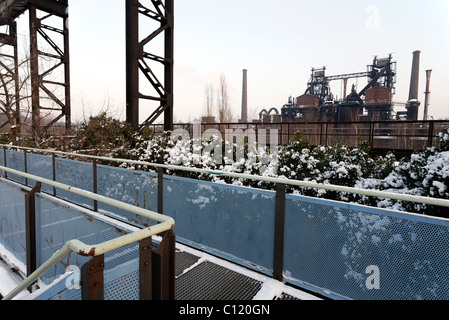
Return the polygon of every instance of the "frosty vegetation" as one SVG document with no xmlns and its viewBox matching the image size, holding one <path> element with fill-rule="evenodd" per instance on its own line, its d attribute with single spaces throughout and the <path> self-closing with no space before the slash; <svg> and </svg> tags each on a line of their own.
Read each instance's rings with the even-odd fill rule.
<svg viewBox="0 0 449 320">
<path fill-rule="evenodd" d="M 153 135 L 149 129 L 140 134 L 133 134 L 128 125 L 111 119 L 103 115 L 92 119 L 88 124 L 81 126 L 76 138 L 71 143 L 70 149 L 87 151 L 98 154 L 102 150 L 108 150 L 106 156 L 157 163 L 256 175 L 261 175 L 376 190 L 421 196 L 449 199 L 449 131 L 440 133 L 440 148 L 428 148 L 426 151 L 414 153 L 410 157 L 398 159 L 392 154 L 373 158 L 370 154 L 370 146 L 366 141 L 360 141 L 357 148 L 350 148 L 344 145 L 311 147 L 309 143 L 298 134 L 287 146 L 280 147 L 276 152 L 270 152 L 269 148 L 260 148 L 249 143 L 241 144 L 223 142 L 215 137 L 205 140 L 189 139 L 172 136 L 172 132 L 166 132 L 160 136 Z M 432 215 L 444 215 L 442 208 L 435 208 L 429 205 L 408 203 L 402 201 L 377 198 L 332 191 L 290 186 L 288 191 L 296 194 L 349 202 L 378 207 Z M 275 186 L 269 183 L 245 180 L 214 175 L 199 174 L 181 171 L 167 173 L 180 176 L 218 182 L 273 190 Z M 124 163 L 121 167 L 152 172 L 152 167 L 131 165 Z M 245 157 L 236 159 L 237 153 Z"/>
</svg>

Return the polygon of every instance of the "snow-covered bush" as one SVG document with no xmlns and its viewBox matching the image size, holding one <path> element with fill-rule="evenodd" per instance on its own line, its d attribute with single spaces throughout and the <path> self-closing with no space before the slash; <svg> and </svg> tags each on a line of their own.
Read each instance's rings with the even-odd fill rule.
<svg viewBox="0 0 449 320">
<path fill-rule="evenodd" d="M 444 132 L 440 132 L 439 135 L 440 141 L 440 145 L 439 150 L 443 152 L 444 151 L 449 151 L 449 128 Z"/>
<path fill-rule="evenodd" d="M 357 148 L 350 148 L 344 145 L 311 147 L 309 143 L 298 134 L 289 144 L 276 150 L 271 150 L 246 143 L 229 143 L 215 136 L 205 140 L 174 136 L 170 131 L 158 136 L 149 135 L 133 137 L 134 148 L 130 149 L 126 146 L 115 149 L 115 155 L 125 158 L 149 162 L 199 168 L 211 171 L 217 170 L 245 174 L 287 178 L 290 179 L 376 190 L 421 196 L 449 199 L 449 131 L 440 134 L 441 144 L 440 149 L 430 148 L 423 152 L 414 153 L 409 158 L 397 159 L 391 152 L 385 156 L 373 158 L 370 153 L 370 146 L 361 140 Z M 326 190 L 296 187 L 289 187 L 288 192 L 379 207 L 428 214 L 440 209 L 428 205 L 408 203 L 402 201 L 381 199 Z M 170 170 L 170 174 L 186 177 L 274 190 L 275 186 L 271 183 L 239 179 L 217 175 L 192 173 L 180 170 L 176 171 Z M 155 170 L 151 167 L 123 164 L 122 167 L 141 170 Z"/>
</svg>

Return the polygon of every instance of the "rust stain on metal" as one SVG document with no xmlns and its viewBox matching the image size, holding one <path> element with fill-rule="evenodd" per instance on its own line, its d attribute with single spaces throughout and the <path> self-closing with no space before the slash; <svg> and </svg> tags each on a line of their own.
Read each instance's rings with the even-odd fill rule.
<svg viewBox="0 0 449 320">
<path fill-rule="evenodd" d="M 80 250 L 78 253 L 79 255 L 87 257 L 94 257 L 95 255 L 96 248 L 95 247 L 93 248 L 87 253 L 83 250 Z"/>
</svg>

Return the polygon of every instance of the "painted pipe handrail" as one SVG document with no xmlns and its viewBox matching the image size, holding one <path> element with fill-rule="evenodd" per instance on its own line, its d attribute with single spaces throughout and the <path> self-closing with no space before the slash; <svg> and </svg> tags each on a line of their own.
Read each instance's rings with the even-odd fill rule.
<svg viewBox="0 0 449 320">
<path fill-rule="evenodd" d="M 174 219 L 170 217 L 113 199 L 109 198 L 84 190 L 43 178 L 5 167 L 0 166 L 0 170 L 30 179 L 92 199 L 133 213 L 158 222 L 159 224 L 146 228 L 137 231 L 96 245 L 88 245 L 76 239 L 69 241 L 60 249 L 47 261 L 27 278 L 15 289 L 8 294 L 3 300 L 11 300 L 33 283 L 46 272 L 71 252 L 74 252 L 80 255 L 92 257 L 102 255 L 111 251 L 142 240 L 169 230 L 173 228 L 175 223 Z"/>
<path fill-rule="evenodd" d="M 89 155 L 52 150 L 39 149 L 0 144 L 0 147 L 14 148 L 18 149 L 35 151 L 35 152 L 59 154 L 68 156 L 99 160 L 122 163 L 126 163 L 151 167 L 205 174 L 230 177 L 249 180 L 283 184 L 293 186 L 306 187 L 315 189 L 319 189 L 376 197 L 384 199 L 391 199 L 404 201 L 445 207 L 449 207 L 449 200 L 443 199 L 420 196 L 375 190 L 364 189 L 352 187 L 348 187 L 329 184 L 316 183 L 308 181 L 293 180 L 285 178 L 279 178 L 263 176 L 259 176 L 223 171 L 212 171 L 204 169 L 195 168 L 172 165 L 159 164 L 142 161 L 126 159 L 104 157 Z"/>
</svg>

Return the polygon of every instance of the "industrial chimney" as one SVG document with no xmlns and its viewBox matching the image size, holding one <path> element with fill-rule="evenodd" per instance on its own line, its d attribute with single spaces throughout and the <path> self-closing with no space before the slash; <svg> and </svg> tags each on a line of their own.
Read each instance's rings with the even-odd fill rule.
<svg viewBox="0 0 449 320">
<path fill-rule="evenodd" d="M 407 115 L 408 120 L 414 120 L 414 121 L 418 120 L 418 111 L 420 104 L 418 100 L 419 88 L 419 83 L 420 61 L 420 51 L 413 51 L 413 57 L 411 77 L 409 97 Z"/>
<path fill-rule="evenodd" d="M 243 80 L 242 99 L 242 104 L 241 117 L 240 122 L 243 123 L 247 123 L 248 121 L 248 100 L 247 81 L 247 71 L 245 68 L 243 71 Z"/>
<path fill-rule="evenodd" d="M 428 113 L 430 97 L 430 81 L 432 70 L 426 70 L 426 75 L 427 79 L 426 83 L 425 102 L 424 117 L 424 121 L 427 121 L 428 119 Z"/>
</svg>

